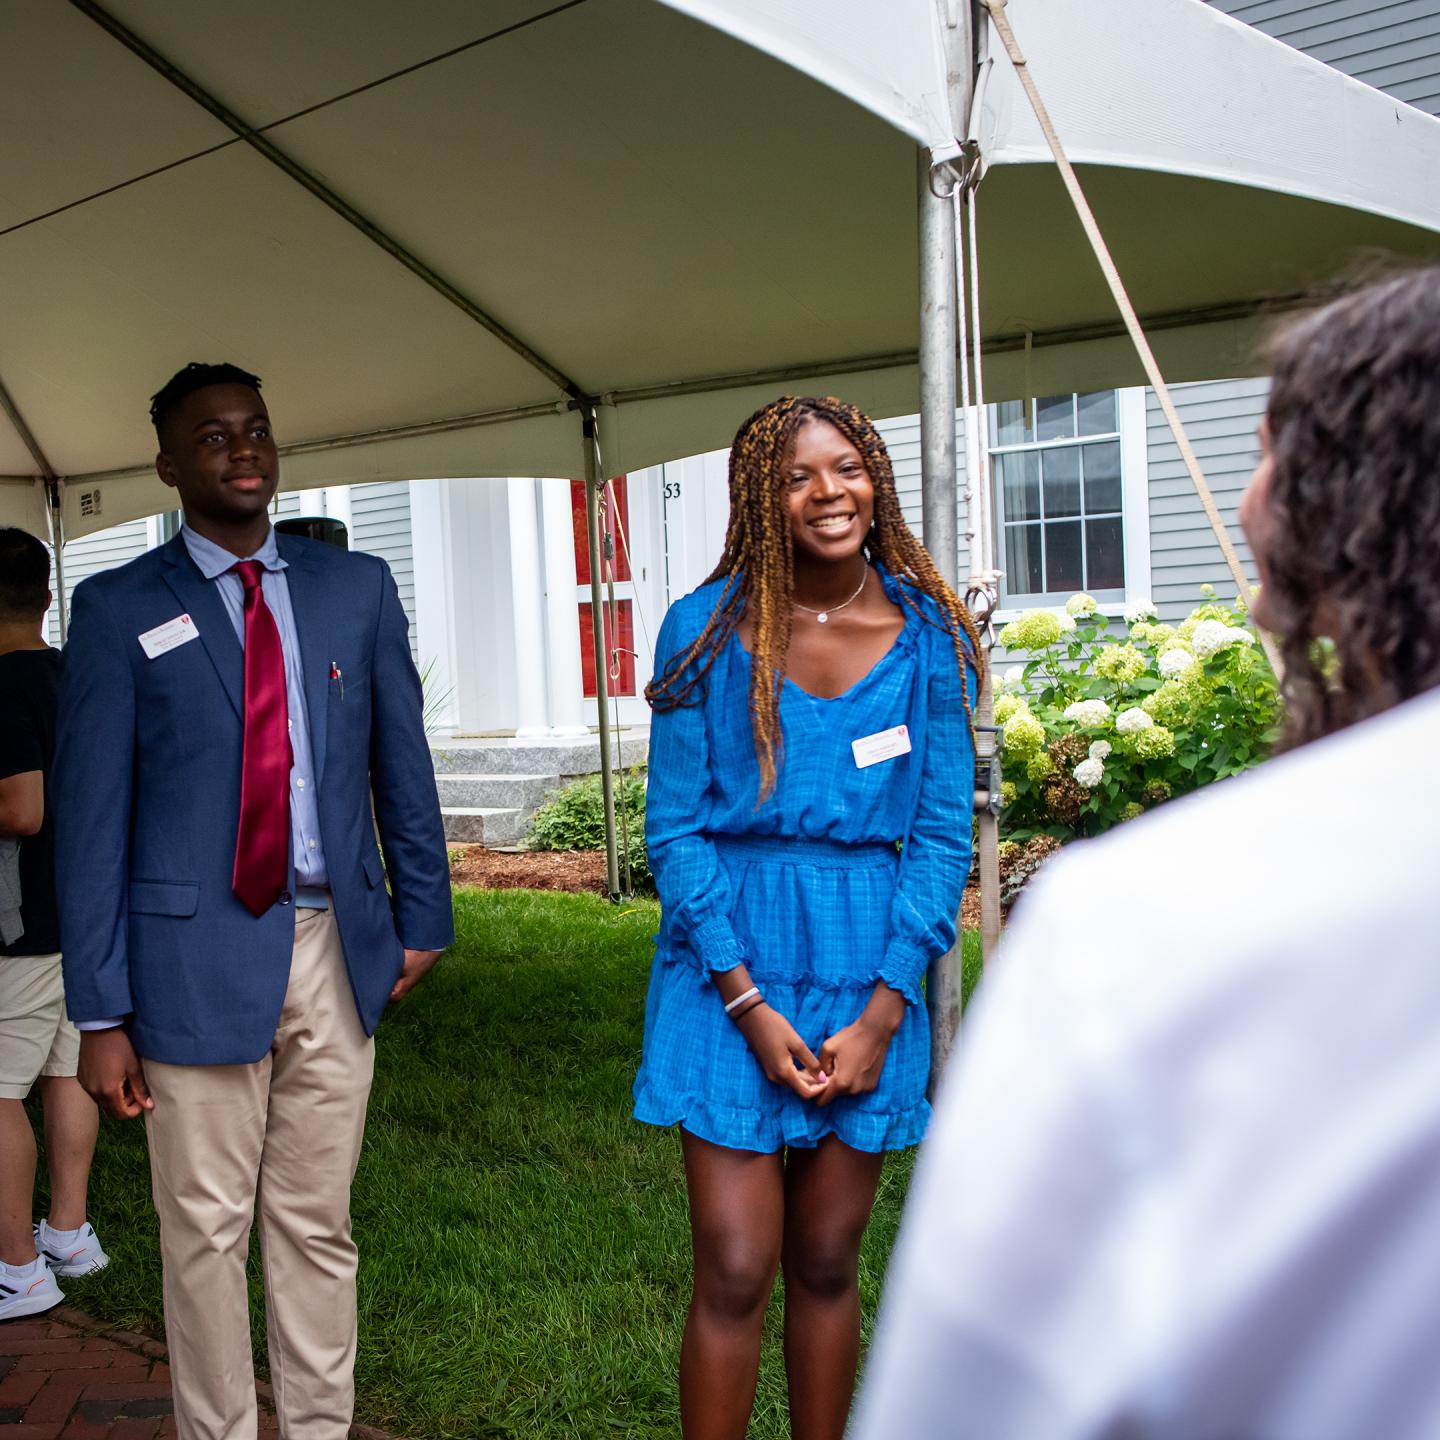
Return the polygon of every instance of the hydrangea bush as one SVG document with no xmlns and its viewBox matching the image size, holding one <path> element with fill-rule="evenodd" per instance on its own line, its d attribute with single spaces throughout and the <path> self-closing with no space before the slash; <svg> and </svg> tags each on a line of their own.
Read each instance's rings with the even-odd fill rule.
<svg viewBox="0 0 1440 1440">
<path fill-rule="evenodd" d="M 1243 599 L 1224 605 L 1207 586 L 1205 601 L 1178 625 L 1158 623 L 1153 605 L 1142 600 L 1126 608 L 1127 634 L 1109 634 L 1110 623 L 1089 596 L 1074 595 L 1062 610 L 1029 610 L 999 632 L 1002 646 L 1029 653 L 1027 662 L 1007 668 L 997 678 L 995 716 L 1004 733 L 1005 772 L 1003 829 L 1016 839 L 1045 834 L 1062 839 L 1097 834 L 1175 796 L 1243 771 L 1264 758 L 1278 734 L 1279 702 L 1274 676 L 1250 626 Z"/>
</svg>

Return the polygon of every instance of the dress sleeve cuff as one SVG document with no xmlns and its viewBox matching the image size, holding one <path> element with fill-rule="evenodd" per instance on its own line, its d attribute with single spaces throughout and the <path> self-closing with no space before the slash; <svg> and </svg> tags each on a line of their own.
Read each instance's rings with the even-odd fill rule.
<svg viewBox="0 0 1440 1440">
<path fill-rule="evenodd" d="M 118 1028 L 124 1024 L 124 1017 L 75 1022 L 76 1029 L 81 1032 L 91 1032 Z"/>
<path fill-rule="evenodd" d="M 721 972 L 730 970 L 745 962 L 744 949 L 727 918 L 716 917 L 706 921 L 691 932 L 689 939 L 691 948 L 698 958 L 703 972 Z"/>
<path fill-rule="evenodd" d="M 896 942 L 889 945 L 878 975 L 879 980 L 902 995 L 911 1006 L 922 1003 L 921 981 L 929 965 L 929 957 L 922 951 L 907 942 Z"/>
</svg>

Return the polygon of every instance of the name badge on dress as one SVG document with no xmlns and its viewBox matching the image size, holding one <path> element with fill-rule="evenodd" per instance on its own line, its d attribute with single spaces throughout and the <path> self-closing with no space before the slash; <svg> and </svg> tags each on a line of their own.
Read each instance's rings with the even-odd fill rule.
<svg viewBox="0 0 1440 1440">
<path fill-rule="evenodd" d="M 188 613 L 182 615 L 138 635 L 138 640 L 147 658 L 151 660 L 199 637 L 197 628 Z"/>
<path fill-rule="evenodd" d="M 857 768 L 862 768 L 910 753 L 912 748 L 907 726 L 902 724 L 852 741 L 851 746 Z"/>
</svg>

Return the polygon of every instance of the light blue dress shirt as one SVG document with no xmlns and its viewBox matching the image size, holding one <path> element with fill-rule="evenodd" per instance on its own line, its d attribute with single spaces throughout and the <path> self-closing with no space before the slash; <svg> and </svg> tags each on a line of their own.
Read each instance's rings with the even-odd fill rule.
<svg viewBox="0 0 1440 1440">
<path fill-rule="evenodd" d="M 290 778 L 290 814 L 296 887 L 327 887 L 329 883 L 320 831 L 311 742 L 311 729 L 304 689 L 299 641 L 286 576 L 287 561 L 280 557 L 273 527 L 252 557 L 263 565 L 262 595 L 275 620 L 282 644 L 293 760 Z M 243 650 L 244 641 L 244 585 L 232 567 L 239 563 L 237 557 L 185 526 L 180 532 L 188 553 L 206 580 L 215 583 Z"/>
</svg>

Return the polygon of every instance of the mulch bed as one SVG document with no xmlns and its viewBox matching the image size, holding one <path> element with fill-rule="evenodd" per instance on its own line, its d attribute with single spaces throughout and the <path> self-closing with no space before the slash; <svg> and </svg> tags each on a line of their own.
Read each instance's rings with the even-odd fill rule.
<svg viewBox="0 0 1440 1440">
<path fill-rule="evenodd" d="M 603 852 L 579 851 L 542 852 L 538 851 L 511 852 L 490 850 L 480 844 L 450 847 L 459 853 L 450 866 L 453 884 L 492 889 L 519 888 L 577 893 L 606 893 L 606 858 Z"/>
</svg>

